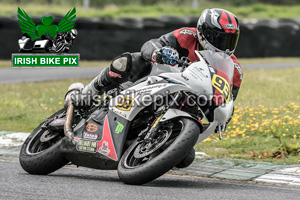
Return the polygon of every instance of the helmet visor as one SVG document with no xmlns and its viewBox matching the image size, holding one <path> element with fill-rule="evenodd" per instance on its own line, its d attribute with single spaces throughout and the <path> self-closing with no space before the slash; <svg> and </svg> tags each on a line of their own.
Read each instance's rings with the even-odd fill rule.
<svg viewBox="0 0 300 200">
<path fill-rule="evenodd" d="M 226 33 L 210 29 L 210 28 L 206 26 L 202 26 L 202 32 L 205 39 L 212 45 L 216 48 L 223 51 L 229 50 L 229 52 L 230 52 L 234 51 L 237 45 L 239 37 L 239 31 L 236 31 L 236 33 Z"/>
</svg>

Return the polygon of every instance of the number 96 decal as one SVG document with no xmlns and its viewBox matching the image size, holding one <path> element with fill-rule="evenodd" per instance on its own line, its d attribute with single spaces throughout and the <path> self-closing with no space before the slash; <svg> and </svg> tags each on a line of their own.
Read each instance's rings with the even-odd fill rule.
<svg viewBox="0 0 300 200">
<path fill-rule="evenodd" d="M 223 77 L 219 75 L 215 74 L 214 74 L 212 78 L 212 85 L 224 96 L 225 100 L 225 102 L 228 102 L 229 101 L 230 93 L 230 87 L 228 81 Z"/>
<path fill-rule="evenodd" d="M 123 97 L 119 98 L 117 103 L 116 106 L 117 108 L 121 110 L 128 111 L 130 110 L 133 104 L 134 100 L 132 98 L 128 97 Z"/>
</svg>

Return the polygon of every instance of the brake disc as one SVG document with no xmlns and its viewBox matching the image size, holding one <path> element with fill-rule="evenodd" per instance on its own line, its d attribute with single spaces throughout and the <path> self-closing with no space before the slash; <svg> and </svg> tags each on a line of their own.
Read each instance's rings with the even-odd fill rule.
<svg viewBox="0 0 300 200">
<path fill-rule="evenodd" d="M 156 138 L 152 141 L 146 143 L 145 141 L 141 141 L 141 143 L 139 143 L 135 149 L 134 154 L 133 156 L 136 158 L 142 158 L 147 156 L 151 154 L 157 150 L 163 145 L 164 145 L 167 140 L 168 140 L 172 133 L 172 130 L 168 131 L 167 130 L 163 130 L 161 134 Z"/>
</svg>

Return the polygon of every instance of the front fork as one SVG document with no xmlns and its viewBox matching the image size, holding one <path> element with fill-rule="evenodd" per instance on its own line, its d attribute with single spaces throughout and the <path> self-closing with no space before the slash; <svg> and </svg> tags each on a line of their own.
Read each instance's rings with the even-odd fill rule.
<svg viewBox="0 0 300 200">
<path fill-rule="evenodd" d="M 168 109 L 172 107 L 178 99 L 182 96 L 181 92 L 177 92 L 174 99 L 172 99 L 172 101 L 161 110 L 157 111 L 156 115 L 157 114 L 159 115 L 153 122 L 150 127 L 150 130 L 149 130 L 144 138 L 145 143 L 146 142 L 149 142 L 153 140 L 158 132 L 160 128 L 160 121 L 168 110 Z"/>
</svg>

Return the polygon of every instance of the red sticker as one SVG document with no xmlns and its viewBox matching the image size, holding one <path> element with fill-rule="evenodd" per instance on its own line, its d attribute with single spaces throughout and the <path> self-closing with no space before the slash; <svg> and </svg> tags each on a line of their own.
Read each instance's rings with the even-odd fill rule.
<svg viewBox="0 0 300 200">
<path fill-rule="evenodd" d="M 106 115 L 105 119 L 103 131 L 103 136 L 101 141 L 97 142 L 98 144 L 97 152 L 98 152 L 116 161 L 118 160 L 114 145 L 112 138 L 111 133 L 109 126 L 109 124 L 107 116 Z"/>
<path fill-rule="evenodd" d="M 110 70 L 109 75 L 111 77 L 117 78 L 115 77 L 119 78 L 122 78 L 121 75 L 114 72 L 111 72 Z"/>
</svg>

